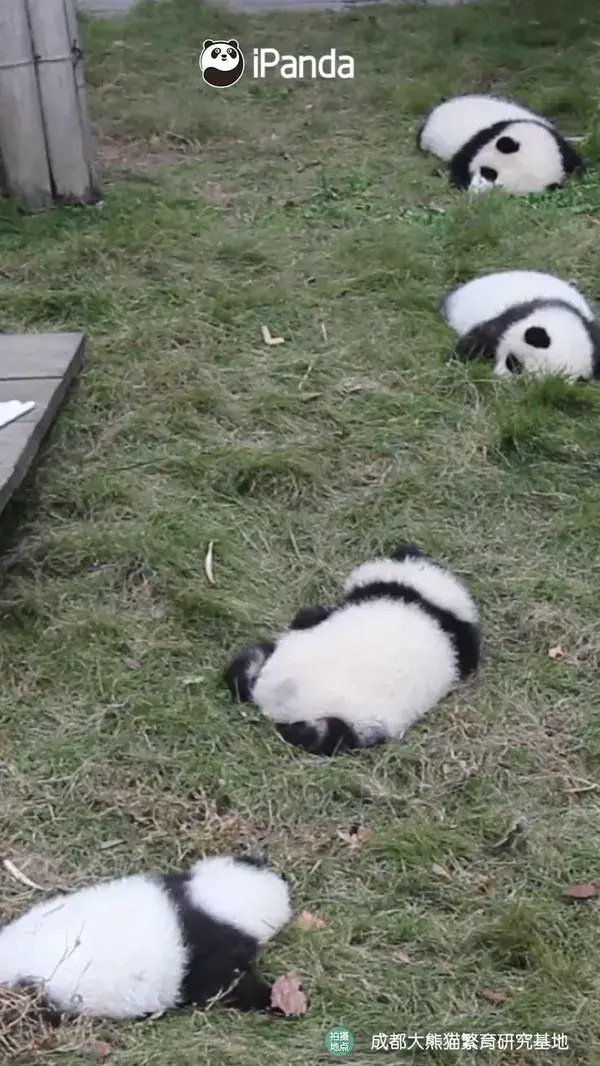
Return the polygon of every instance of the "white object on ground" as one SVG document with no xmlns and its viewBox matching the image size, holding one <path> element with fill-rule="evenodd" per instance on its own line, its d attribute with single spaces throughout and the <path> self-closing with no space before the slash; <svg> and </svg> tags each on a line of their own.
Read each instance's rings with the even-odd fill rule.
<svg viewBox="0 0 600 1066">
<path fill-rule="evenodd" d="M 4 427 L 35 408 L 35 402 L 31 401 L 23 402 L 15 400 L 0 402 L 0 428 Z"/>
</svg>

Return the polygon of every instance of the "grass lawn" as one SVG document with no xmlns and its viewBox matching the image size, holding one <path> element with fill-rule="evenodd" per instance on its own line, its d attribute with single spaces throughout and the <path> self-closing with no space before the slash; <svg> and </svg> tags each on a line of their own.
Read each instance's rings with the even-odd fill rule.
<svg viewBox="0 0 600 1066">
<path fill-rule="evenodd" d="M 335 1061 L 323 1046 L 327 1029 L 342 1024 L 355 1034 L 354 1064 L 369 1061 L 373 1033 L 567 1033 L 570 1050 L 391 1052 L 387 1057 L 402 1063 L 597 1064 L 600 1059 L 600 941 L 598 904 L 567 904 L 560 895 L 569 882 L 600 880 L 600 626 L 600 392 L 593 386 L 494 381 L 484 367 L 451 368 L 444 361 L 453 339 L 436 312 L 443 290 L 488 269 L 515 267 L 549 269 L 600 299 L 599 173 L 548 197 L 467 199 L 449 189 L 442 166 L 415 151 L 415 130 L 438 97 L 472 89 L 512 94 L 587 142 L 580 146 L 590 161 L 600 162 L 600 10 L 595 0 L 515 0 L 444 9 L 406 8 L 301 17 L 286 13 L 251 17 L 213 12 L 191 0 L 149 5 L 127 19 L 85 22 L 86 72 L 105 197 L 101 206 L 22 217 L 11 204 L 0 205 L 0 310 L 4 330 L 85 329 L 88 337 L 88 367 L 49 440 L 38 475 L 4 516 L 0 610 L 0 846 L 3 854 L 49 891 L 141 869 L 181 867 L 201 855 L 245 845 L 267 849 L 272 865 L 292 875 L 296 915 L 305 908 L 325 919 L 319 930 L 290 926 L 263 957 L 266 972 L 301 971 L 311 994 L 306 1018 L 281 1022 L 216 1010 L 125 1026 L 96 1026 L 116 1066 L 297 1066 Z M 327 762 L 289 750 L 259 716 L 232 706 L 220 676 L 232 648 L 286 624 L 299 606 L 335 596 L 350 567 L 406 538 L 443 558 L 466 580 L 481 605 L 487 645 L 480 677 L 412 730 L 406 742 Z M 357 62 L 355 81 L 244 81 L 226 92 L 203 85 L 196 62 L 205 37 L 228 37 L 293 53 L 350 52 Z M 3 874 L 0 913 L 5 919 L 41 897 Z M 372 839 L 354 850 L 341 835 L 358 823 L 372 829 Z M 518 817 L 527 823 L 514 848 L 495 847 Z M 208 585 L 202 561 L 214 540 L 216 586 Z M 76 1066 L 83 1053 L 66 1050 L 57 1061 Z M 265 346 L 261 325 L 286 343 Z"/>
</svg>

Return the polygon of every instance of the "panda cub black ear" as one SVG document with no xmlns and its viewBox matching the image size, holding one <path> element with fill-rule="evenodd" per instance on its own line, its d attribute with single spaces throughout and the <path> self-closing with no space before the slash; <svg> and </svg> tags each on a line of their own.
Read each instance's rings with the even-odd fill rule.
<svg viewBox="0 0 600 1066">
<path fill-rule="evenodd" d="M 409 558 L 422 558 L 423 554 L 421 550 L 413 544 L 407 543 L 403 543 L 396 546 L 396 547 L 390 556 L 391 559 L 398 562 L 402 562 Z"/>
<path fill-rule="evenodd" d="M 203 50 L 213 46 L 214 42 L 213 40 L 207 39 L 203 42 Z"/>
</svg>

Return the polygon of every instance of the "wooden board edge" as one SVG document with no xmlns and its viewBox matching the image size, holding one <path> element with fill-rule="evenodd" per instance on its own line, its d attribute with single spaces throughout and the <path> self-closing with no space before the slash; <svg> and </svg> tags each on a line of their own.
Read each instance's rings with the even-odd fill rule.
<svg viewBox="0 0 600 1066">
<path fill-rule="evenodd" d="M 25 479 L 30 469 L 44 439 L 50 430 L 61 409 L 66 395 L 83 366 L 85 353 L 85 333 L 69 335 L 78 338 L 78 342 L 60 383 L 53 396 L 53 405 L 48 405 L 42 417 L 35 426 L 11 474 L 0 488 L 0 516 L 10 500 Z"/>
</svg>

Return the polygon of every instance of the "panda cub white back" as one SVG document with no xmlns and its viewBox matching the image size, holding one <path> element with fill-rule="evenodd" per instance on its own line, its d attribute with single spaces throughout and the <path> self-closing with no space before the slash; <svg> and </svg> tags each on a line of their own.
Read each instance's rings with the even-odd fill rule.
<svg viewBox="0 0 600 1066">
<path fill-rule="evenodd" d="M 480 276 L 450 291 L 442 300 L 441 311 L 445 320 L 459 335 L 463 335 L 477 325 L 496 318 L 512 307 L 533 301 L 556 300 L 572 306 L 587 320 L 593 321 L 594 311 L 579 290 L 573 285 L 553 275 L 531 270 L 503 270 Z"/>
<path fill-rule="evenodd" d="M 533 119 L 551 125 L 530 110 L 520 105 L 501 98 L 483 94 L 466 94 L 439 103 L 431 112 L 419 133 L 419 145 L 422 149 L 448 161 L 469 141 L 481 130 L 503 121 L 522 119 Z"/>
<path fill-rule="evenodd" d="M 477 667 L 479 656 L 479 632 L 476 607 L 467 590 L 448 572 L 407 545 L 393 558 L 378 560 L 358 566 L 346 582 L 343 599 L 337 607 L 300 610 L 289 629 L 275 643 L 245 647 L 230 663 L 225 676 L 233 695 L 256 704 L 287 741 L 314 753 L 330 755 L 346 749 L 366 747 L 403 736 L 411 724 L 434 706 Z"/>
<path fill-rule="evenodd" d="M 221 856 L 201 861 L 185 874 L 163 875 L 136 875 L 91 886 L 41 903 L 0 930 L 0 985 L 43 984 L 47 1010 L 58 1017 L 64 1014 L 130 1019 L 191 1004 L 201 1005 L 229 987 L 238 971 L 244 976 L 231 994 L 230 1005 L 245 1009 L 269 1009 L 271 986 L 252 970 L 258 947 L 270 939 L 291 917 L 289 891 L 286 883 L 269 869 L 231 856 Z"/>
</svg>

